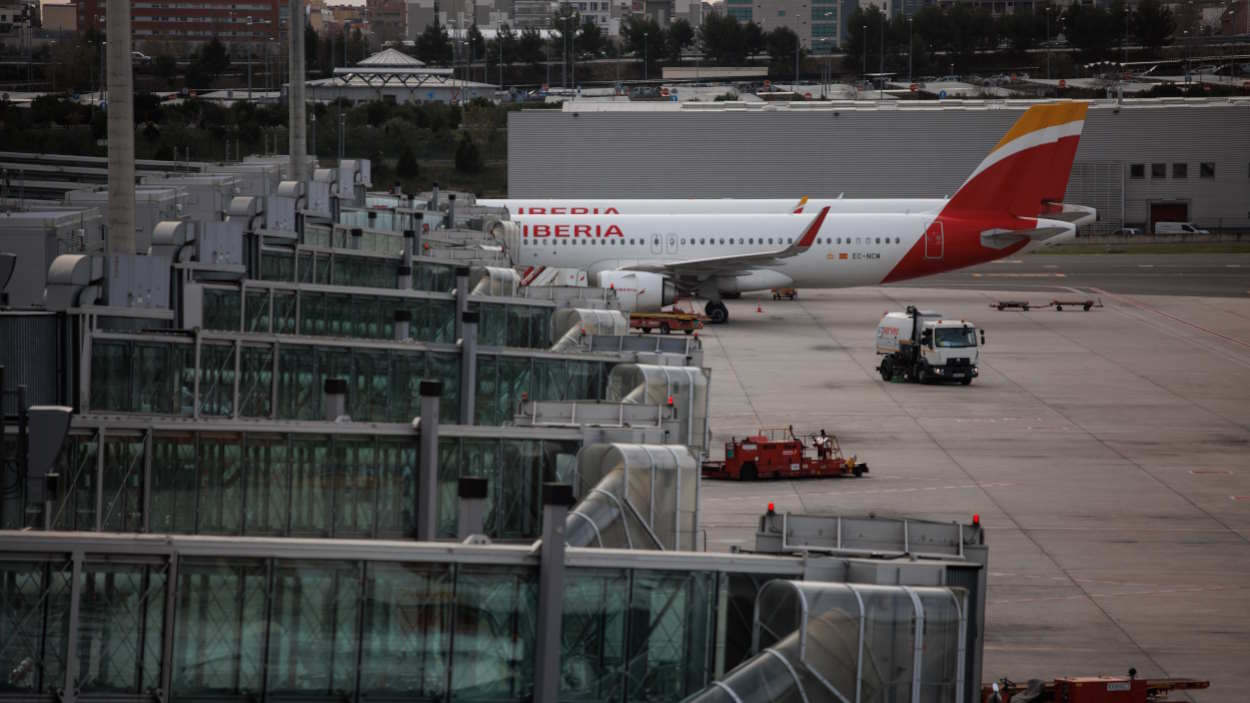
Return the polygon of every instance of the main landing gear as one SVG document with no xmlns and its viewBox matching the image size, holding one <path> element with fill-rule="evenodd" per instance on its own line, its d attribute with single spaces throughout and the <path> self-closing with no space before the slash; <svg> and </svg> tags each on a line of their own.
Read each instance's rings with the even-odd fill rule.
<svg viewBox="0 0 1250 703">
<path fill-rule="evenodd" d="M 715 324 L 722 324 L 728 321 L 729 314 L 726 306 L 719 300 L 708 301 L 705 307 L 705 313 L 711 322 Z"/>
</svg>

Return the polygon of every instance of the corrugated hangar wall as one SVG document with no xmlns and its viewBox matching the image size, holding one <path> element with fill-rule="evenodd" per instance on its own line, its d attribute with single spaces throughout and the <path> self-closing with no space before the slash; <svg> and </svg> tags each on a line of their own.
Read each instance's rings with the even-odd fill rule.
<svg viewBox="0 0 1250 703">
<path fill-rule="evenodd" d="M 936 106 L 928 108 L 823 107 L 819 109 L 690 109 L 521 111 L 509 115 L 509 193 L 510 197 L 828 197 L 934 197 L 953 193 L 1028 105 L 1015 102 L 997 105 Z M 1066 200 L 1100 208 L 1099 230 L 1149 222 L 1150 203 L 1185 203 L 1191 220 L 1207 226 L 1250 230 L 1250 100 L 1171 103 L 1153 101 L 1096 104 L 1090 108 Z M 1166 178 L 1153 178 L 1151 164 L 1166 164 Z M 1144 179 L 1130 177 L 1132 164 L 1144 165 Z M 1186 163 L 1186 178 L 1174 178 L 1175 163 Z M 1203 177 L 1203 163 L 1214 163 L 1214 177 Z"/>
</svg>

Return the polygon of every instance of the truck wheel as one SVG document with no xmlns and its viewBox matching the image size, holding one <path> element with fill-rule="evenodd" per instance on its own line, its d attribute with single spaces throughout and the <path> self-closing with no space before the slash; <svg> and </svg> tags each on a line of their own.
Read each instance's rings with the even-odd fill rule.
<svg viewBox="0 0 1250 703">
<path fill-rule="evenodd" d="M 858 464 L 852 469 L 852 473 L 855 478 L 858 478 L 862 476 L 864 472 L 863 468 Z"/>
<path fill-rule="evenodd" d="M 932 379 L 931 375 L 927 369 L 923 366 L 918 369 L 916 376 L 919 383 L 924 384 L 928 384 Z"/>
<path fill-rule="evenodd" d="M 671 333 L 671 328 L 670 324 L 666 321 L 660 323 L 660 329 L 661 333 L 667 335 Z"/>
<path fill-rule="evenodd" d="M 889 357 L 885 357 L 881 362 L 879 369 L 883 381 L 890 382 L 893 378 L 894 375 L 893 364 Z"/>
<path fill-rule="evenodd" d="M 1056 311 L 1062 311 L 1063 309 L 1062 305 L 1056 305 L 1055 307 Z"/>
<path fill-rule="evenodd" d="M 688 336 L 693 334 L 694 330 L 693 328 L 688 328 L 683 330 L 684 334 L 688 335 Z"/>
<path fill-rule="evenodd" d="M 754 481 L 758 479 L 758 472 L 755 463 L 745 463 L 740 472 L 740 480 L 745 481 Z"/>
<path fill-rule="evenodd" d="M 971 377 L 967 378 L 961 379 L 961 384 L 967 386 L 971 385 L 972 381 Z"/>
</svg>

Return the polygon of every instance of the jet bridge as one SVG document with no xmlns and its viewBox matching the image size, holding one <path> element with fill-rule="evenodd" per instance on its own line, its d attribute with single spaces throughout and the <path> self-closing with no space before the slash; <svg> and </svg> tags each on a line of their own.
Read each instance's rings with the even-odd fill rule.
<svg viewBox="0 0 1250 703">
<path fill-rule="evenodd" d="M 756 596 L 752 640 L 753 656 L 694 698 L 690 703 L 738 703 L 764 700 L 791 703 L 856 703 L 872 701 L 910 701 L 916 703 L 963 700 L 967 683 L 963 678 L 966 643 L 964 639 L 967 593 L 960 589 L 781 580 L 767 582 Z"/>
<path fill-rule="evenodd" d="M 671 445 L 598 444 L 584 447 L 578 454 L 575 486 L 582 501 L 570 510 L 566 524 L 568 545 L 613 548 L 694 551 L 698 526 L 699 466 L 694 456 L 686 447 Z"/>
<path fill-rule="evenodd" d="M 707 452 L 710 434 L 708 422 L 709 405 L 708 384 L 708 372 L 701 368 L 685 366 L 665 366 L 645 364 L 621 364 L 614 367 L 609 374 L 606 397 L 610 401 L 675 406 L 686 423 L 673 442 L 687 445 L 697 452 Z"/>
</svg>

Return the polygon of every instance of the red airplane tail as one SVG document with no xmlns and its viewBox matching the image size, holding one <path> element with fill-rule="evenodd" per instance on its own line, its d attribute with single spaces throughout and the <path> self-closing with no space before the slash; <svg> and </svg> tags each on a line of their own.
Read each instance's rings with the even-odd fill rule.
<svg viewBox="0 0 1250 703">
<path fill-rule="evenodd" d="M 903 280 L 981 263 L 1019 251 L 1032 242 L 1060 235 L 1071 236 L 1072 224 L 1038 221 L 1042 217 L 1067 209 L 1062 205 L 1088 107 L 1085 102 L 1061 102 L 1036 105 L 1024 112 L 928 226 L 919 242 L 905 255 L 882 282 Z"/>
<path fill-rule="evenodd" d="M 1065 194 L 1088 107 L 1085 102 L 1060 102 L 1033 106 L 1022 115 L 965 182 L 943 210 L 943 214 L 954 217 L 983 216 L 988 213 L 1018 217 L 1034 217 L 1049 210 L 1052 203 L 1061 202 Z"/>
</svg>

